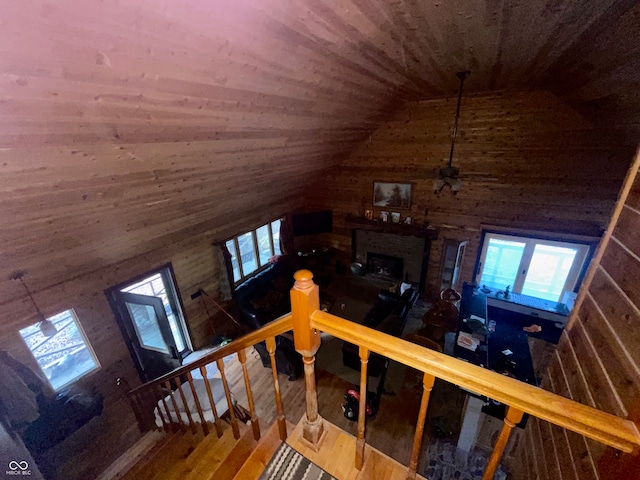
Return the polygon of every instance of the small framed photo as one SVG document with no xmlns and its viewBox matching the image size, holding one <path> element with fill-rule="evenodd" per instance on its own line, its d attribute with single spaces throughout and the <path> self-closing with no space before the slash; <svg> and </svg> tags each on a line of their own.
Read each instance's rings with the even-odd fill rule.
<svg viewBox="0 0 640 480">
<path fill-rule="evenodd" d="M 373 210 L 368 209 L 366 210 L 365 211 L 365 219 L 369 220 L 373 220 Z"/>
<path fill-rule="evenodd" d="M 373 207 L 388 207 L 396 209 L 409 209 L 411 206 L 412 183 L 374 182 L 373 203 Z"/>
<path fill-rule="evenodd" d="M 412 223 L 412 218 L 410 217 L 405 217 L 403 221 L 403 223 L 408 225 Z"/>
<path fill-rule="evenodd" d="M 388 222 L 389 220 L 389 213 L 385 211 L 381 211 L 380 214 L 380 218 L 382 222 Z"/>
<path fill-rule="evenodd" d="M 396 212 L 393 212 L 391 213 L 392 223 L 400 223 L 400 213 Z"/>
</svg>

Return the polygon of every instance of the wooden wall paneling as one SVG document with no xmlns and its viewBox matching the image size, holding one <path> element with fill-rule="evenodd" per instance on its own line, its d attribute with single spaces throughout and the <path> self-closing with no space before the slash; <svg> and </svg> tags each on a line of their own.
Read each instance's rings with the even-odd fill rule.
<svg viewBox="0 0 640 480">
<path fill-rule="evenodd" d="M 587 386 L 595 402 L 596 408 L 623 417 L 627 417 L 627 410 L 620 396 L 607 372 L 604 367 L 603 362 L 600 358 L 600 352 L 596 351 L 591 340 L 581 324 L 577 323 L 571 333 L 572 344 L 576 355 L 580 362 L 581 370 L 585 377 Z"/>
</svg>

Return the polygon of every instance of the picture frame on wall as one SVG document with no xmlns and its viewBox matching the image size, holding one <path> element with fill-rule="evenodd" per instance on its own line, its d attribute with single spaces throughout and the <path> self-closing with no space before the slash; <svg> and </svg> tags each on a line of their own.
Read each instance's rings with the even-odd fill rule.
<svg viewBox="0 0 640 480">
<path fill-rule="evenodd" d="M 412 183 L 386 182 L 379 182 L 375 181 L 373 187 L 373 206 L 384 207 L 391 207 L 395 209 L 409 209 L 411 206 Z"/>
<path fill-rule="evenodd" d="M 365 219 L 369 220 L 373 220 L 373 210 L 368 209 L 366 210 L 365 211 Z"/>
</svg>

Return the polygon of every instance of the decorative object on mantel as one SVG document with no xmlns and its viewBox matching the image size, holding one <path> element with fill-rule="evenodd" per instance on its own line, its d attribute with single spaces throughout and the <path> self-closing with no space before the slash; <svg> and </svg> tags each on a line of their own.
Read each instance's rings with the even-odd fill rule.
<svg viewBox="0 0 640 480">
<path fill-rule="evenodd" d="M 25 282 L 23 278 L 26 274 L 26 272 L 22 271 L 12 273 L 9 278 L 12 280 L 19 280 L 22 284 L 25 289 L 30 300 L 35 310 L 36 310 L 39 321 L 38 327 L 44 336 L 50 337 L 56 334 L 57 332 L 55 325 L 44 316 L 38 307 L 33 297 L 31 292 Z"/>
<path fill-rule="evenodd" d="M 345 220 L 345 227 L 353 229 L 368 230 L 401 235 L 410 235 L 422 237 L 433 240 L 437 239 L 439 230 L 426 224 L 412 223 L 408 224 L 404 222 L 398 223 L 388 222 L 384 222 L 380 219 L 376 218 L 369 220 L 363 217 L 351 214 L 347 214 Z"/>
<path fill-rule="evenodd" d="M 400 213 L 396 212 L 393 212 L 391 213 L 392 223 L 400 223 Z"/>
<path fill-rule="evenodd" d="M 472 72 L 466 71 L 456 73 L 456 75 L 460 80 L 460 85 L 457 105 L 453 130 L 448 166 L 440 169 L 439 174 L 439 178 L 434 181 L 433 186 L 434 193 L 439 194 L 446 185 L 450 187 L 452 194 L 455 195 L 462 188 L 462 182 L 459 177 L 459 169 L 452 166 L 452 162 L 454 150 L 455 141 L 457 133 L 463 87 L 464 80 Z"/>
<path fill-rule="evenodd" d="M 365 216 L 364 214 L 365 219 L 369 220 L 373 220 L 373 214 L 374 214 L 373 210 L 368 209 L 366 210 L 365 211 Z"/>
<path fill-rule="evenodd" d="M 398 209 L 409 209 L 411 205 L 411 199 L 412 183 L 382 182 L 374 182 L 373 206 L 384 207 L 390 207 Z"/>
<path fill-rule="evenodd" d="M 407 225 L 410 225 L 412 222 L 412 218 L 408 216 L 404 218 L 403 223 Z"/>
<path fill-rule="evenodd" d="M 383 222 L 388 222 L 389 217 L 389 213 L 385 211 L 381 211 L 380 214 L 380 218 L 382 221 Z"/>
</svg>

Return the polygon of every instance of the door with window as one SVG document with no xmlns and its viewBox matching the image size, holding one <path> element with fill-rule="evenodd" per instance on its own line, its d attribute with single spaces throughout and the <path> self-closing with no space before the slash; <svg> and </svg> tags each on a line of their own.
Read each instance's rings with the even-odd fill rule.
<svg viewBox="0 0 640 480">
<path fill-rule="evenodd" d="M 576 243 L 486 232 L 484 238 L 476 276 L 476 283 L 503 291 L 508 285 L 513 292 L 557 302 L 562 301 L 564 294 L 573 291 L 584 268 L 590 251 L 590 244 Z"/>
<path fill-rule="evenodd" d="M 146 275 L 139 279 L 108 289 L 107 295 L 142 381 L 150 381 L 171 371 L 182 364 L 182 358 L 191 351 L 187 343 L 186 329 L 172 277 L 170 267 L 165 267 L 157 271 Z"/>
</svg>

